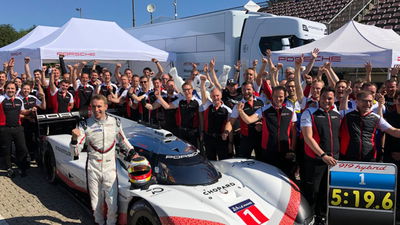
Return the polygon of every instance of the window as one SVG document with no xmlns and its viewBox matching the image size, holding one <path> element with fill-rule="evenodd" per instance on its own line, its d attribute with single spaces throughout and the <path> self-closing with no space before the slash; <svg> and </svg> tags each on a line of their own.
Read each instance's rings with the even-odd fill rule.
<svg viewBox="0 0 400 225">
<path fill-rule="evenodd" d="M 314 39 L 307 40 L 298 38 L 294 35 L 290 36 L 284 35 L 286 36 L 280 36 L 262 37 L 260 40 L 259 45 L 259 49 L 264 56 L 267 49 L 272 49 L 270 50 L 275 51 L 282 50 L 284 46 L 283 43 L 285 42 L 281 40 L 287 38 L 289 41 L 289 46 L 286 47 L 294 48 L 310 43 L 314 41 Z"/>
</svg>

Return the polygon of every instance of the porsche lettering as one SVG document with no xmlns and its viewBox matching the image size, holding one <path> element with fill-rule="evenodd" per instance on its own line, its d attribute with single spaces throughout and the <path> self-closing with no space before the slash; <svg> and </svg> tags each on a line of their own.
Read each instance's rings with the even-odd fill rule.
<svg viewBox="0 0 400 225">
<path fill-rule="evenodd" d="M 189 158 L 193 157 L 199 154 L 197 151 L 190 154 L 180 155 L 166 155 L 165 158 L 168 159 L 176 159 Z"/>
<path fill-rule="evenodd" d="M 341 56 L 318 56 L 315 61 L 318 62 L 324 61 L 329 62 L 341 62 Z M 278 59 L 278 61 L 289 62 L 295 62 L 296 59 L 301 58 L 298 56 L 299 57 L 285 56 L 279 56 Z M 310 62 L 312 59 L 312 57 L 310 56 L 305 56 L 304 58 L 304 62 Z"/>
</svg>

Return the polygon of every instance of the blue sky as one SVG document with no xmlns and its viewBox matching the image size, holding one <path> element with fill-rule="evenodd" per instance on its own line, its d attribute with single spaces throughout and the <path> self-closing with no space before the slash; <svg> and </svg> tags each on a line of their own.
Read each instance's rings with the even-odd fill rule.
<svg viewBox="0 0 400 225">
<path fill-rule="evenodd" d="M 85 18 L 102 20 L 115 21 L 123 28 L 132 27 L 132 0 L 9 0 L 7 1 L 3 0 L 2 9 L 0 15 L 0 24 L 10 24 L 17 29 L 27 29 L 34 25 L 61 26 L 72 17 L 79 17 L 79 12 L 74 9 L 78 8 L 82 8 L 82 16 Z M 249 0 L 177 0 L 178 6 L 178 18 L 239 6 L 246 4 Z M 153 14 L 153 19 L 161 16 L 166 17 L 173 17 L 174 13 L 173 0 L 135 0 L 136 25 L 141 25 L 150 22 L 150 15 L 146 10 L 146 6 L 151 3 L 156 6 L 156 10 Z M 263 2 L 259 0 L 254 2 Z"/>
</svg>

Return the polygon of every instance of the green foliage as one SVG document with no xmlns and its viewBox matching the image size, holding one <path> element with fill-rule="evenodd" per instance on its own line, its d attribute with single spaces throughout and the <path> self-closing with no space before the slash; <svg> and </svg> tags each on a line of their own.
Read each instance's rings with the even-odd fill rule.
<svg viewBox="0 0 400 225">
<path fill-rule="evenodd" d="M 31 31 L 36 27 L 34 26 L 30 27 L 32 28 L 27 29 L 23 29 L 19 31 L 17 31 L 9 24 L 3 24 L 1 25 L 0 26 L 0 47 L 2 47 L 11 43 L 17 40 L 25 35 Z"/>
</svg>

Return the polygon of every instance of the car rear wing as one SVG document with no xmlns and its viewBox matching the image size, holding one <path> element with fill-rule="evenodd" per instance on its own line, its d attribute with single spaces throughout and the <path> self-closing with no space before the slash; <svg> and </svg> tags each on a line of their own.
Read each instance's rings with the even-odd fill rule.
<svg viewBox="0 0 400 225">
<path fill-rule="evenodd" d="M 72 129 L 74 129 L 82 118 L 79 112 L 68 112 L 64 113 L 60 113 L 46 114 L 37 115 L 36 118 L 38 134 L 41 136 L 45 135 L 46 136 L 50 135 L 65 134 L 71 134 Z"/>
</svg>

